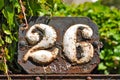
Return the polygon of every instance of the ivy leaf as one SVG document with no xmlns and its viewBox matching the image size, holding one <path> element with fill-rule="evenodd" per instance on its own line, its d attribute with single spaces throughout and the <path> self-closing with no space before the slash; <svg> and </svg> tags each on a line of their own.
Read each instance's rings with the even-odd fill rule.
<svg viewBox="0 0 120 80">
<path fill-rule="evenodd" d="M 10 56 L 8 55 L 8 51 L 9 52 L 7 48 L 5 46 L 5 56 L 7 60 L 10 60 Z"/>
<path fill-rule="evenodd" d="M 0 45 L 1 47 L 4 43 L 3 39 L 0 37 Z"/>
<path fill-rule="evenodd" d="M 120 57 L 120 45 L 119 45 L 115 47 L 114 48 L 114 52 L 115 54 L 113 55 Z"/>
<path fill-rule="evenodd" d="M 45 4 L 46 2 L 46 0 L 38 0 L 39 3 Z"/>
<path fill-rule="evenodd" d="M 2 24 L 2 30 L 3 30 L 5 34 L 10 35 L 11 33 L 11 31 L 7 28 L 5 24 Z"/>
<path fill-rule="evenodd" d="M 112 62 L 108 62 L 110 61 L 106 62 L 105 61 L 105 65 L 108 67 L 114 67 L 116 65 Z"/>
<path fill-rule="evenodd" d="M 115 62 L 115 60 L 120 61 L 120 56 L 112 56 L 112 58 Z"/>
<path fill-rule="evenodd" d="M 3 61 L 1 62 L 0 63 L 0 69 L 1 71 L 5 71 L 5 65 Z"/>
<path fill-rule="evenodd" d="M 108 68 L 101 62 L 98 67 L 98 70 L 106 70 Z"/>
<path fill-rule="evenodd" d="M 106 70 L 105 69 L 104 74 L 108 75 L 110 73 L 108 72 L 110 71 Z"/>
<path fill-rule="evenodd" d="M 4 0 L 0 0 L 0 10 L 3 8 L 4 4 Z"/>
<path fill-rule="evenodd" d="M 8 36 L 5 36 L 5 41 L 8 43 L 12 43 L 12 39 Z"/>
<path fill-rule="evenodd" d="M 103 50 L 102 49 L 100 56 L 101 59 L 104 59 L 105 55 L 105 51 Z"/>
<path fill-rule="evenodd" d="M 21 9 L 20 5 L 18 1 L 19 0 L 12 0 L 15 8 L 16 8 L 18 13 L 20 13 Z"/>
<path fill-rule="evenodd" d="M 113 36 L 116 40 L 120 40 L 119 34 L 116 34 Z"/>
<path fill-rule="evenodd" d="M 4 30 L 4 33 L 8 35 L 12 34 L 11 33 L 10 30 Z"/>
<path fill-rule="evenodd" d="M 10 29 L 11 31 L 14 26 L 15 26 L 14 21 L 14 12 L 13 8 L 9 5 L 6 5 L 5 9 L 2 10 L 2 12 L 4 16 L 7 20 L 8 25 L 9 24 Z"/>
</svg>

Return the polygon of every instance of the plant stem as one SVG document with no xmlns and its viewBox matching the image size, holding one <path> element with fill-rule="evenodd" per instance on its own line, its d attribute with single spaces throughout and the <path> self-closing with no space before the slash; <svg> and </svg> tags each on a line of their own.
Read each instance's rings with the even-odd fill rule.
<svg viewBox="0 0 120 80">
<path fill-rule="evenodd" d="M 26 26 L 25 29 L 28 29 L 28 24 L 25 12 L 25 7 L 23 5 L 22 0 L 19 0 L 20 2 L 21 7 L 24 18 Z"/>
<path fill-rule="evenodd" d="M 4 59 L 5 69 L 5 74 L 7 75 L 7 79 L 10 80 L 11 80 L 11 78 L 8 73 L 8 69 L 5 56 L 2 58 Z"/>
</svg>

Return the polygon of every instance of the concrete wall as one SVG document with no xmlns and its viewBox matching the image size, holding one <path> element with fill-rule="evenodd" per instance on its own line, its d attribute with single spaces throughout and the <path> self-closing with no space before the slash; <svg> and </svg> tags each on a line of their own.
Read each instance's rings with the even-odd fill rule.
<svg viewBox="0 0 120 80">
<path fill-rule="evenodd" d="M 76 4 L 77 5 L 82 4 L 86 2 L 96 2 L 98 0 L 62 0 L 64 3 L 69 4 Z"/>
</svg>

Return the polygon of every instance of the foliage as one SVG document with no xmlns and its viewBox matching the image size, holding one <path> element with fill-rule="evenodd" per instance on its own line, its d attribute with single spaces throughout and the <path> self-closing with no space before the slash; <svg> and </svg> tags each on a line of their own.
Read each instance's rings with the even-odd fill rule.
<svg viewBox="0 0 120 80">
<path fill-rule="evenodd" d="M 18 39 L 17 40 L 18 34 L 18 24 L 17 26 L 15 18 L 17 12 L 18 14 L 18 11 L 20 8 L 19 4 L 17 0 L 0 0 L 0 21 L 1 19 L 0 26 L 0 61 L 1 59 L 0 64 L 0 70 L 5 71 L 3 72 L 7 73 L 7 68 L 6 61 L 9 61 L 10 65 L 15 58 L 14 57 L 16 50 L 17 44 L 16 46 Z M 14 10 L 16 9 L 17 11 Z"/>
<path fill-rule="evenodd" d="M 99 25 L 100 40 L 102 41 L 104 45 L 103 50 L 101 50 L 100 59 L 101 57 L 101 63 L 99 65 L 98 70 L 100 70 L 102 74 L 104 72 L 105 74 L 114 73 L 120 73 L 120 67 L 119 69 L 120 63 L 120 54 L 119 56 L 120 50 L 120 36 L 119 38 L 120 30 L 120 13 L 119 15 L 120 11 L 118 9 L 114 8 L 110 8 L 102 5 L 98 3 L 94 3 L 96 4 L 92 4 L 91 7 L 89 5 L 89 9 L 88 9 L 86 14 L 85 12 L 85 16 L 87 16 L 91 18 L 94 22 L 96 22 L 97 25 Z"/>
<path fill-rule="evenodd" d="M 101 51 L 100 58 L 101 58 L 101 62 L 98 67 L 98 70 L 102 73 L 108 74 L 109 73 L 120 73 L 120 67 L 119 69 L 120 63 L 120 54 L 119 56 L 120 50 L 120 39 L 119 35 L 120 31 L 120 12 L 119 10 L 115 8 L 111 8 L 106 6 L 103 6 L 100 1 L 99 1 L 95 3 L 88 3 L 82 4 L 78 6 L 72 5 L 68 5 L 61 2 L 61 0 L 24 0 L 23 3 L 23 4 L 25 7 L 26 8 L 25 11 L 27 17 L 32 16 L 50 16 L 50 17 L 54 16 L 58 16 L 63 17 L 63 16 L 68 17 L 78 17 L 85 16 L 90 18 L 99 26 L 100 40 L 103 42 L 104 46 Z M 4 54 L 5 55 L 0 54 L 0 55 L 5 57 L 7 60 L 7 61 L 11 62 L 16 58 L 14 58 L 17 47 L 16 45 L 18 38 L 17 39 L 18 33 L 18 23 L 20 24 L 24 22 L 24 19 L 23 14 L 20 9 L 20 5 L 18 1 L 16 0 L 0 0 L 0 11 L 1 9 L 0 16 L 1 21 L 0 24 L 0 50 L 3 50 Z M 1 70 L 5 71 L 5 70 L 0 67 L 0 71 Z M 4 64 L 5 63 L 0 63 L 0 66 Z"/>
</svg>

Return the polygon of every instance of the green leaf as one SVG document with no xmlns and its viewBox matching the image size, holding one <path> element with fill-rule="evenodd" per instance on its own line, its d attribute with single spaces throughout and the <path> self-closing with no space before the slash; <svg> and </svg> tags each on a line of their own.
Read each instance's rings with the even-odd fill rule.
<svg viewBox="0 0 120 80">
<path fill-rule="evenodd" d="M 115 67 L 115 64 L 111 61 L 113 60 L 106 62 L 105 61 L 105 65 L 108 67 L 112 67 L 110 68 Z"/>
<path fill-rule="evenodd" d="M 0 0 L 0 10 L 3 8 L 4 4 L 4 0 Z"/>
<path fill-rule="evenodd" d="M 10 35 L 11 33 L 11 31 L 7 28 L 5 24 L 2 24 L 2 30 L 3 30 L 5 34 Z"/>
<path fill-rule="evenodd" d="M 108 68 L 101 62 L 98 67 L 98 70 L 106 70 Z"/>
<path fill-rule="evenodd" d="M 1 62 L 0 63 L 0 70 L 5 72 L 5 65 L 3 61 Z"/>
<path fill-rule="evenodd" d="M 20 13 L 21 9 L 20 5 L 18 1 L 19 0 L 13 0 L 14 7 L 16 8 L 18 13 Z"/>
<path fill-rule="evenodd" d="M 17 43 L 18 39 L 18 32 L 15 32 L 13 35 L 13 41 L 14 39 Z"/>
<path fill-rule="evenodd" d="M 8 51 L 9 52 L 7 48 L 5 46 L 5 56 L 7 60 L 10 60 L 10 56 L 8 55 Z"/>
<path fill-rule="evenodd" d="M 115 60 L 120 61 L 120 56 L 112 56 L 112 59 Z"/>
<path fill-rule="evenodd" d="M 10 30 L 4 30 L 4 33 L 8 35 L 12 34 L 11 33 Z"/>
<path fill-rule="evenodd" d="M 120 35 L 118 34 L 114 34 L 114 36 L 113 36 L 116 40 L 120 40 L 120 36 L 119 38 Z"/>
<path fill-rule="evenodd" d="M 14 12 L 13 8 L 9 5 L 6 5 L 5 9 L 2 10 L 2 12 L 4 16 L 7 20 L 8 25 L 9 24 L 10 29 L 11 31 L 14 26 L 15 26 L 14 21 Z"/>
<path fill-rule="evenodd" d="M 100 58 L 103 59 L 104 59 L 105 55 L 105 51 L 103 49 L 100 54 Z"/>
<path fill-rule="evenodd" d="M 107 69 L 106 71 L 105 69 L 104 74 L 108 75 L 110 73 Z"/>
<path fill-rule="evenodd" d="M 0 36 L 0 46 L 4 45 L 4 42 L 2 38 Z"/>
<path fill-rule="evenodd" d="M 12 43 L 12 41 L 10 37 L 9 36 L 5 36 L 5 41 L 8 43 Z"/>
<path fill-rule="evenodd" d="M 114 54 L 113 56 L 117 56 L 120 57 L 120 45 L 114 47 L 114 52 L 113 50 Z"/>
</svg>

